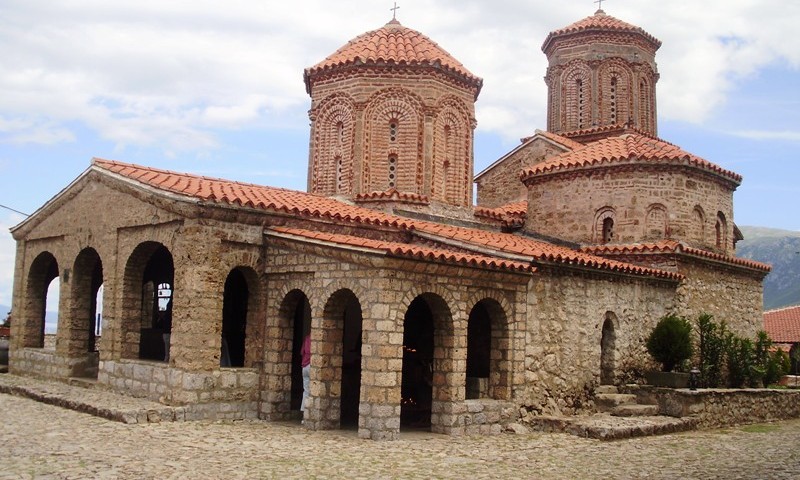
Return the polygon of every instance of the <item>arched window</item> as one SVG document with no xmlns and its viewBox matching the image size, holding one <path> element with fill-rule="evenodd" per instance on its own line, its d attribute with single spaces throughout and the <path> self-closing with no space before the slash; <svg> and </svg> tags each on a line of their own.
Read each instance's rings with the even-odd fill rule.
<svg viewBox="0 0 800 480">
<path fill-rule="evenodd" d="M 610 83 L 610 100 L 609 104 L 611 124 L 617 124 L 617 104 L 616 100 L 617 94 L 617 77 L 612 77 Z"/>
<path fill-rule="evenodd" d="M 398 123 L 396 120 L 392 120 L 389 124 L 389 141 L 394 143 L 397 139 L 398 131 Z"/>
<path fill-rule="evenodd" d="M 662 205 L 658 204 L 654 204 L 649 207 L 647 213 L 645 221 L 645 238 L 657 239 L 666 238 L 668 237 L 668 216 L 666 208 Z"/>
<path fill-rule="evenodd" d="M 336 136 L 338 145 L 341 146 L 344 142 L 344 124 L 342 121 L 338 121 L 336 125 Z"/>
<path fill-rule="evenodd" d="M 338 193 L 342 192 L 344 186 L 343 177 L 343 161 L 340 155 L 335 156 L 336 166 L 336 192 Z"/>
<path fill-rule="evenodd" d="M 651 118 L 650 106 L 651 108 L 649 88 L 647 81 L 642 79 L 639 86 L 639 93 L 640 123 L 640 127 L 647 129 L 651 129 L 650 116 Z"/>
<path fill-rule="evenodd" d="M 597 211 L 595 218 L 595 222 L 593 234 L 593 242 L 604 244 L 611 243 L 614 239 L 615 212 L 613 208 L 609 207 L 604 207 Z"/>
<path fill-rule="evenodd" d="M 705 214 L 702 208 L 699 205 L 694 207 L 693 214 L 692 236 L 698 241 L 703 243 L 706 241 L 705 234 Z"/>
<path fill-rule="evenodd" d="M 716 247 L 722 249 L 727 249 L 727 223 L 724 215 L 722 212 L 718 212 L 715 226 L 716 240 Z"/>
<path fill-rule="evenodd" d="M 603 220 L 602 233 L 602 243 L 607 244 L 605 243 L 610 243 L 613 239 L 613 231 L 614 223 L 613 218 L 608 217 Z"/>
<path fill-rule="evenodd" d="M 578 124 L 578 129 L 583 129 L 585 122 L 585 100 L 584 83 L 582 79 L 576 79 L 576 87 L 578 98 L 578 112 L 577 116 Z"/>
</svg>

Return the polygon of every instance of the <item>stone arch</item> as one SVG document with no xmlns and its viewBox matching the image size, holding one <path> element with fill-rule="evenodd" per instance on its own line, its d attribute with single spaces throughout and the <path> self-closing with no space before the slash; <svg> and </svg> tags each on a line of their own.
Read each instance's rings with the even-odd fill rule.
<svg viewBox="0 0 800 480">
<path fill-rule="evenodd" d="M 593 243 L 605 244 L 613 242 L 615 237 L 615 227 L 616 213 L 614 207 L 607 206 L 599 209 L 595 214 L 595 219 L 593 231 Z"/>
<path fill-rule="evenodd" d="M 489 398 L 503 400 L 510 398 L 511 344 L 507 312 L 499 302 L 491 298 L 483 298 L 474 304 L 469 314 L 467 332 L 466 387 L 466 398 Z"/>
<path fill-rule="evenodd" d="M 303 392 L 301 361 L 301 350 L 303 338 L 311 333 L 312 309 L 309 298 L 301 288 L 293 288 L 282 295 L 278 312 L 279 322 L 274 328 L 270 328 L 267 340 L 267 362 L 273 378 L 268 383 L 275 386 L 275 391 L 269 393 L 273 398 L 272 419 L 288 419 L 292 412 L 300 412 Z M 312 339 L 312 353 L 314 348 Z"/>
<path fill-rule="evenodd" d="M 631 117 L 632 105 L 630 92 L 631 88 L 632 71 L 628 63 L 619 58 L 612 58 L 603 61 L 599 69 L 600 120 L 602 125 L 617 125 L 626 124 Z"/>
<path fill-rule="evenodd" d="M 341 288 L 330 295 L 323 309 L 320 333 L 311 338 L 316 344 L 313 348 L 312 366 L 316 367 L 316 372 L 312 372 L 312 380 L 316 378 L 318 395 L 313 399 L 315 408 L 311 420 L 317 422 L 316 428 L 358 427 L 361 375 L 362 322 L 363 315 L 360 301 L 351 289 Z"/>
<path fill-rule="evenodd" d="M 98 293 L 104 282 L 103 264 L 98 252 L 93 248 L 89 247 L 82 250 L 78 255 L 73 266 L 72 273 L 70 300 L 71 308 L 70 314 L 68 355 L 73 356 L 86 356 L 90 364 L 84 372 L 82 376 L 96 377 L 97 373 L 97 335 L 99 331 Z"/>
<path fill-rule="evenodd" d="M 54 255 L 47 250 L 38 254 L 31 264 L 26 281 L 24 312 L 22 336 L 22 347 L 44 348 L 45 324 L 45 319 L 47 308 L 47 298 L 48 288 L 53 280 L 59 277 L 59 270 L 58 263 Z"/>
<path fill-rule="evenodd" d="M 692 237 L 697 241 L 701 243 L 706 243 L 706 216 L 704 210 L 700 205 L 696 205 L 693 210 L 692 217 Z"/>
<path fill-rule="evenodd" d="M 723 250 L 727 250 L 728 240 L 728 233 L 727 221 L 725 216 L 722 211 L 717 212 L 715 227 L 715 243 L 717 248 Z"/>
<path fill-rule="evenodd" d="M 401 428 L 410 426 L 424 428 L 429 426 L 436 432 L 444 426 L 433 423 L 431 414 L 435 404 L 449 403 L 455 399 L 461 386 L 455 384 L 453 372 L 453 320 L 450 307 L 443 297 L 430 291 L 417 296 L 410 302 L 403 319 L 403 365 L 401 385 Z"/>
<path fill-rule="evenodd" d="M 660 239 L 667 238 L 669 234 L 669 220 L 667 208 L 662 204 L 651 204 L 647 209 L 644 223 L 645 227 L 644 238 L 649 239 Z"/>
<path fill-rule="evenodd" d="M 472 137 L 470 115 L 463 101 L 449 95 L 437 105 L 437 114 L 434 124 L 434 159 L 432 164 L 430 189 L 431 197 L 449 204 L 463 206 L 471 204 L 471 159 Z"/>
<path fill-rule="evenodd" d="M 123 358 L 137 358 L 155 360 L 169 360 L 169 346 L 173 313 L 172 308 L 175 291 L 174 262 L 171 252 L 161 242 L 145 241 L 137 246 L 128 258 L 124 270 L 120 316 L 121 354 Z"/>
<path fill-rule="evenodd" d="M 592 127 L 592 107 L 593 103 L 592 92 L 592 75 L 590 67 L 584 61 L 576 60 L 567 65 L 561 77 L 562 99 L 562 112 L 563 130 L 570 131 L 580 130 Z"/>
<path fill-rule="evenodd" d="M 327 195 L 333 195 L 340 194 L 345 195 L 353 193 L 355 130 L 355 108 L 352 98 L 345 94 L 338 93 L 330 96 L 323 100 L 318 108 L 315 116 L 313 136 L 313 165 L 311 182 L 312 192 Z"/>
<path fill-rule="evenodd" d="M 616 338 L 617 336 L 616 331 L 618 322 L 617 315 L 610 311 L 605 313 L 605 319 L 602 325 L 602 329 L 600 345 L 600 381 L 601 385 L 612 385 L 615 383 L 616 371 L 616 359 L 617 351 Z"/>
<path fill-rule="evenodd" d="M 362 177 L 364 182 L 364 191 L 385 191 L 389 189 L 389 159 L 391 155 L 396 155 L 395 187 L 398 191 L 423 194 L 422 140 L 423 128 L 422 101 L 408 90 L 393 88 L 376 93 L 369 101 L 365 111 L 366 129 L 365 145 L 367 156 Z"/>
<path fill-rule="evenodd" d="M 259 360 L 256 353 L 257 343 L 257 337 L 251 333 L 257 328 L 259 307 L 260 287 L 257 273 L 251 267 L 239 266 L 230 271 L 224 284 L 221 338 L 220 367 L 251 367 Z"/>
</svg>

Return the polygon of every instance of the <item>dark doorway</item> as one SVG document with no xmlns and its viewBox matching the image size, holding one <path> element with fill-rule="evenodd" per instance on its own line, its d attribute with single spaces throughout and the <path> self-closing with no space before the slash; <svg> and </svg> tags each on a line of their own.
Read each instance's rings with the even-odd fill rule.
<svg viewBox="0 0 800 480">
<path fill-rule="evenodd" d="M 473 399 L 488 397 L 488 386 L 490 370 L 492 337 L 491 320 L 489 313 L 481 301 L 471 310 L 468 322 L 466 378 L 466 399 Z"/>
<path fill-rule="evenodd" d="M 423 298 L 419 297 L 412 302 L 407 311 L 404 320 L 403 355 L 403 363 L 401 397 L 401 427 L 414 428 L 431 428 L 432 384 L 434 344 L 434 332 L 433 315 L 427 302 Z"/>
<path fill-rule="evenodd" d="M 28 275 L 25 310 L 28 317 L 24 319 L 25 325 L 23 338 L 24 347 L 41 348 L 45 347 L 45 337 L 48 293 L 54 280 L 59 278 L 59 268 L 55 257 L 48 252 L 43 252 L 36 257 L 31 266 Z M 50 308 L 57 311 L 57 304 Z"/>
<path fill-rule="evenodd" d="M 287 297 L 288 302 L 294 305 L 291 309 L 292 350 L 291 373 L 291 388 L 290 409 L 300 411 L 303 394 L 303 383 L 301 363 L 301 350 L 304 336 L 310 333 L 311 313 L 311 309 L 310 304 L 306 295 L 298 290 L 293 290 Z"/>
<path fill-rule="evenodd" d="M 360 395 L 361 373 L 362 321 L 362 313 L 360 304 L 354 295 L 349 292 L 351 297 L 347 302 L 344 311 L 343 326 L 342 349 L 341 409 L 340 416 L 340 424 L 342 428 L 358 427 Z"/>
<path fill-rule="evenodd" d="M 153 252 L 144 270 L 142 289 L 142 309 L 143 317 L 140 331 L 139 358 L 162 361 L 169 361 L 169 344 L 171 336 L 172 320 L 172 311 L 174 292 L 174 268 L 172 256 L 168 250 L 162 245 Z"/>
<path fill-rule="evenodd" d="M 244 367 L 245 351 L 246 329 L 249 297 L 249 291 L 246 278 L 240 269 L 234 269 L 227 277 L 224 289 L 222 332 L 220 363 L 220 367 Z"/>
<path fill-rule="evenodd" d="M 601 385 L 613 385 L 615 376 L 614 372 L 615 368 L 615 334 L 613 320 L 607 317 L 602 327 L 601 348 Z"/>
</svg>

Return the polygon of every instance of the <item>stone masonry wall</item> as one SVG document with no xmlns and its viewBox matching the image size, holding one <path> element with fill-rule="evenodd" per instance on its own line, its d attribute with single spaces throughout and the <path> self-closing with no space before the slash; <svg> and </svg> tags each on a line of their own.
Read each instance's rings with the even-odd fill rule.
<svg viewBox="0 0 800 480">
<path fill-rule="evenodd" d="M 596 169 L 578 173 L 549 175 L 529 182 L 528 209 L 525 230 L 549 236 L 586 244 L 602 243 L 602 223 L 606 216 L 612 217 L 614 222 L 612 243 L 632 243 L 670 238 L 685 241 L 696 246 L 728 253 L 732 252 L 733 226 L 733 189 L 696 172 L 678 168 L 657 168 L 642 165 L 624 169 Z M 715 224 L 718 211 L 727 218 L 726 244 L 722 250 L 716 248 Z M 699 207 L 705 215 L 701 223 L 695 213 Z"/>
<path fill-rule="evenodd" d="M 527 189 L 520 179 L 521 172 L 525 169 L 565 151 L 542 139 L 535 139 L 509 154 L 506 158 L 476 179 L 477 189 L 477 206 L 492 208 L 527 199 Z"/>
<path fill-rule="evenodd" d="M 601 362 L 601 341 L 604 322 L 609 319 L 613 322 L 615 337 L 613 358 L 616 383 L 624 383 L 631 380 L 630 376 L 649 367 L 650 361 L 644 345 L 647 336 L 660 318 L 675 305 L 674 285 L 644 282 L 639 280 L 626 280 L 552 274 L 533 277 L 529 285 L 525 359 L 525 382 L 516 386 L 514 398 L 534 412 L 545 414 L 571 414 L 590 407 L 589 400 L 591 392 L 600 382 Z"/>
</svg>

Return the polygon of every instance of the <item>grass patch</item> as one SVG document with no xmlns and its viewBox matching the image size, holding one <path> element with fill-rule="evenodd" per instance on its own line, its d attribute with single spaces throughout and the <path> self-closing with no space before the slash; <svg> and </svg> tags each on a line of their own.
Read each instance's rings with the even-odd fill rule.
<svg viewBox="0 0 800 480">
<path fill-rule="evenodd" d="M 768 433 L 776 431 L 780 429 L 780 427 L 776 425 L 762 424 L 756 424 L 754 425 L 748 425 L 741 427 L 741 431 L 749 433 Z"/>
</svg>

